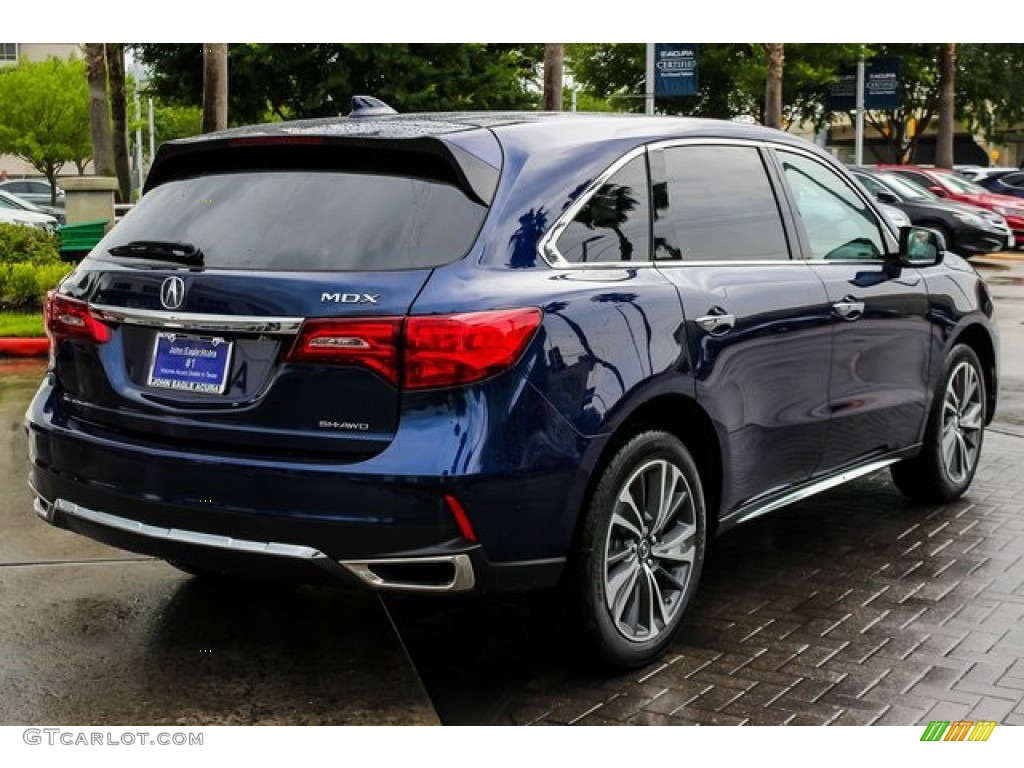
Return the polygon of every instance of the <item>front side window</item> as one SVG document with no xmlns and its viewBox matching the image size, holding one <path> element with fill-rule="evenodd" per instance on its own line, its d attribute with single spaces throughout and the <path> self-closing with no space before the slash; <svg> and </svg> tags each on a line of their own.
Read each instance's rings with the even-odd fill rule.
<svg viewBox="0 0 1024 768">
<path fill-rule="evenodd" d="M 777 151 L 785 178 L 791 190 L 797 210 L 810 246 L 811 258 L 833 260 L 864 260 L 881 258 L 885 249 L 879 221 L 869 207 L 840 176 L 820 163 L 805 156 L 785 151 Z"/>
<path fill-rule="evenodd" d="M 790 255 L 777 201 L 759 152 L 756 148 L 744 146 L 693 145 L 667 148 L 664 152 L 666 183 L 655 185 L 655 259 L 660 260 L 709 261 L 788 260 Z"/>
<path fill-rule="evenodd" d="M 565 260 L 575 263 L 650 261 L 649 214 L 649 201 L 646 156 L 642 155 L 631 160 L 611 176 L 589 199 L 557 239 L 556 248 Z"/>
</svg>

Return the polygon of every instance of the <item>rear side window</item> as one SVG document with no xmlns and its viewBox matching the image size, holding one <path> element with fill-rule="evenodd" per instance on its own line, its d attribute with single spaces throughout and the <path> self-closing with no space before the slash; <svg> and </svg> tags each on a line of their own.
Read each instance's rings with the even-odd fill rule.
<svg viewBox="0 0 1024 768">
<path fill-rule="evenodd" d="M 563 258 L 572 263 L 650 261 L 648 176 L 645 155 L 631 160 L 611 176 L 590 198 L 557 239 L 556 246 Z"/>
<path fill-rule="evenodd" d="M 166 182 L 147 193 L 137 207 L 102 240 L 93 253 L 96 258 L 116 260 L 105 251 L 114 246 L 141 240 L 172 241 L 193 244 L 203 251 L 207 268 L 298 271 L 373 271 L 431 267 L 462 258 L 473 244 L 488 208 L 470 198 L 459 188 L 442 180 L 371 172 L 298 170 L 248 170 L 210 174 Z"/>
<path fill-rule="evenodd" d="M 761 157 L 756 148 L 736 146 L 681 146 L 664 150 L 666 183 L 655 186 L 655 258 L 659 260 L 724 261 L 753 260 L 788 260 L 790 255 L 778 204 Z"/>
</svg>

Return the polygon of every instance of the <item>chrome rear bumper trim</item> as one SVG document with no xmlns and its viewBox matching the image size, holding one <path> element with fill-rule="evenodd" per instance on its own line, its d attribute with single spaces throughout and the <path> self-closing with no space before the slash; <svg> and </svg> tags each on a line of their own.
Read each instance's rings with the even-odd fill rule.
<svg viewBox="0 0 1024 768">
<path fill-rule="evenodd" d="M 223 332 L 243 332 L 282 335 L 296 335 L 303 324 L 303 318 L 204 314 L 174 312 L 170 311 L 138 309 L 90 304 L 91 313 L 100 320 L 167 329 L 194 331 Z"/>
<path fill-rule="evenodd" d="M 85 521 L 125 531 L 150 538 L 241 552 L 291 558 L 303 560 L 313 560 L 326 557 L 323 553 L 313 547 L 275 542 L 260 542 L 180 529 L 166 528 L 150 525 L 104 512 L 89 509 L 59 498 L 52 506 L 54 510 Z"/>
<path fill-rule="evenodd" d="M 322 552 L 312 547 L 276 542 L 260 542 L 182 529 L 160 527 L 89 508 L 61 499 L 51 503 L 37 495 L 33 507 L 40 517 L 51 523 L 56 512 L 85 521 L 153 539 L 246 553 L 320 562 L 324 564 L 333 562 Z M 476 582 L 472 561 L 467 553 L 450 555 L 347 561 L 340 561 L 340 565 L 367 585 L 378 590 L 416 592 L 458 592 L 472 589 Z M 372 569 L 393 566 L 411 566 L 451 565 L 452 577 L 444 582 L 402 580 L 383 577 Z"/>
</svg>

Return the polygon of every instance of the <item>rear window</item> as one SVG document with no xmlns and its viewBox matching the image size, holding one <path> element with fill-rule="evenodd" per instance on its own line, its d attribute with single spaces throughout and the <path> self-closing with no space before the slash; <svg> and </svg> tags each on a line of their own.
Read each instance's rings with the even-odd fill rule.
<svg viewBox="0 0 1024 768">
<path fill-rule="evenodd" d="M 183 242 L 203 250 L 206 268 L 297 271 L 395 270 L 436 266 L 462 258 L 472 246 L 488 208 L 468 197 L 460 188 L 439 179 L 348 171 L 272 170 L 207 174 L 165 183 L 148 192 L 134 210 L 103 239 L 92 253 L 93 259 L 123 261 L 108 254 L 106 249 L 139 240 Z"/>
</svg>

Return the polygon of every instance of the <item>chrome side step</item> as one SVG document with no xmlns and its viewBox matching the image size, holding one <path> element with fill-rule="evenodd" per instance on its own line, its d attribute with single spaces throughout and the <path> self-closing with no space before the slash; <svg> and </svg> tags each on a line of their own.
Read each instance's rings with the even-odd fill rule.
<svg viewBox="0 0 1024 768">
<path fill-rule="evenodd" d="M 866 475 L 891 465 L 902 459 L 909 451 L 902 451 L 897 455 L 875 460 L 805 484 L 789 490 L 780 495 L 754 501 L 741 507 L 726 520 L 730 526 L 742 523 L 845 483 L 850 480 Z"/>
<path fill-rule="evenodd" d="M 318 549 L 312 547 L 278 542 L 262 542 L 182 529 L 160 527 L 89 508 L 61 499 L 51 503 L 37 494 L 33 504 L 34 510 L 42 519 L 52 523 L 55 512 L 95 524 L 153 539 L 237 552 L 295 559 L 333 566 L 334 562 Z M 475 586 L 475 574 L 471 558 L 465 553 L 447 555 L 344 561 L 337 563 L 368 586 L 377 590 L 433 593 L 467 591 Z"/>
</svg>

